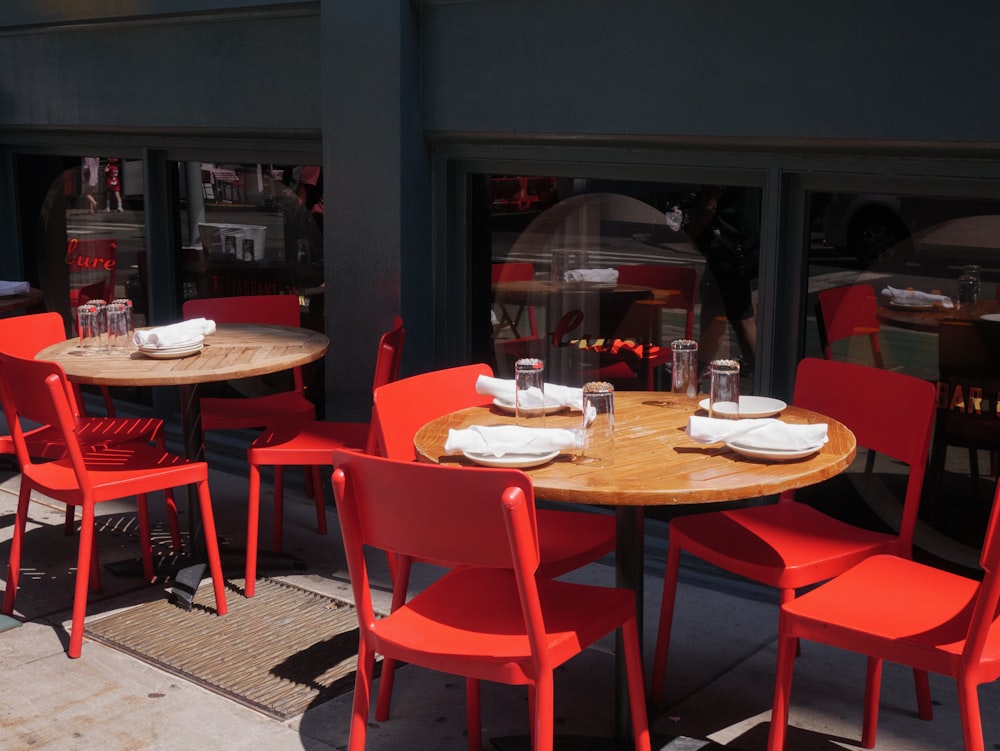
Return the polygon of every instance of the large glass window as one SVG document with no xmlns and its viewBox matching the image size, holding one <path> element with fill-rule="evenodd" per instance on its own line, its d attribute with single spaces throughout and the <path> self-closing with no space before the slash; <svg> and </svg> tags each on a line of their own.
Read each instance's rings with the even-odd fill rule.
<svg viewBox="0 0 1000 751">
<path fill-rule="evenodd" d="M 670 389 L 670 342 L 676 339 L 697 339 L 702 371 L 713 358 L 740 359 L 746 392 L 751 392 L 756 346 L 756 296 L 760 227 L 761 191 L 755 187 L 657 183 L 532 176 L 480 176 L 489 183 L 490 211 L 474 211 L 473 226 L 472 237 L 489 237 L 492 342 L 497 372 L 510 378 L 514 360 L 528 355 L 544 358 L 549 379 L 573 385 L 600 378 L 626 389 Z"/>
</svg>

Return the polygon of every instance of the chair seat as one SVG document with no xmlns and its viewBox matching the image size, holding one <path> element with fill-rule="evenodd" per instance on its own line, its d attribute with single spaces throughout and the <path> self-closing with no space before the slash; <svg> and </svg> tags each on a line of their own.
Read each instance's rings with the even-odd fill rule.
<svg viewBox="0 0 1000 751">
<path fill-rule="evenodd" d="M 290 464 L 301 465 L 329 465 L 332 451 L 338 448 L 364 450 L 368 439 L 369 423 L 312 421 L 299 425 L 282 425 L 269 428 L 259 435 L 250 446 L 248 456 L 250 463 L 264 465 Z"/>
<path fill-rule="evenodd" d="M 780 589 L 794 589 L 831 578 L 875 553 L 894 552 L 899 543 L 895 535 L 871 531 L 844 523 L 802 503 L 791 501 L 770 505 L 682 516 L 671 521 L 670 541 L 704 560 L 727 570 Z"/>
<path fill-rule="evenodd" d="M 536 513 L 540 559 L 539 574 L 544 577 L 556 577 L 592 562 L 613 551 L 615 547 L 616 524 L 614 515 L 580 511 L 538 509 Z"/>
<path fill-rule="evenodd" d="M 966 642 L 979 582 L 968 578 L 892 555 L 878 555 L 868 559 L 833 580 L 785 605 L 796 618 L 795 634 L 808 639 L 810 629 L 824 632 L 819 641 L 833 640 L 835 644 L 850 644 L 851 649 L 863 654 L 876 654 L 887 660 L 944 674 L 955 674 Z M 993 663 L 993 677 L 1000 675 L 1000 624 L 993 623 L 987 639 L 982 660 Z M 916 602 L 925 602 L 927 607 L 912 607 Z"/>
<path fill-rule="evenodd" d="M 371 627 L 376 635 L 376 651 L 384 650 L 396 658 L 454 674 L 518 684 L 530 683 L 532 651 L 527 637 L 516 581 L 512 571 L 476 568 L 464 568 L 451 571 L 386 618 L 378 620 Z M 537 580 L 545 627 L 546 648 L 556 667 L 616 628 L 634 612 L 634 595 L 631 591 L 550 580 Z"/>
<path fill-rule="evenodd" d="M 299 392 L 289 391 L 262 396 L 231 398 L 205 397 L 200 400 L 201 419 L 203 431 L 230 429 L 261 428 L 275 424 L 316 419 L 315 406 Z"/>
</svg>

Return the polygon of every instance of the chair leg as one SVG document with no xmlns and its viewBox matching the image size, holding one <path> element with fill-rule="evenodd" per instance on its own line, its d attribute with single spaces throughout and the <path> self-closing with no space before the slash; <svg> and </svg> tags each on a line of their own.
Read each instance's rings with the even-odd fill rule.
<svg viewBox="0 0 1000 751">
<path fill-rule="evenodd" d="M 156 577 L 152 560 L 152 546 L 148 507 L 148 499 L 146 494 L 138 494 L 137 499 L 140 544 L 144 578 L 151 583 Z"/>
<path fill-rule="evenodd" d="M 206 478 L 198 483 L 199 508 L 201 513 L 206 551 L 216 604 L 216 611 L 219 616 L 225 615 L 228 611 L 225 590 L 225 584 L 221 564 L 218 541 L 210 495 L 208 482 Z"/>
<path fill-rule="evenodd" d="M 960 714 L 964 744 L 965 751 L 984 751 L 984 746 L 977 685 L 966 675 L 960 675 L 957 680 Z"/>
<path fill-rule="evenodd" d="M 272 547 L 275 552 L 281 552 L 283 545 L 283 495 L 284 485 L 283 481 L 284 471 L 284 467 L 277 464 L 274 468 L 274 497 L 273 508 L 274 518 Z"/>
<path fill-rule="evenodd" d="M 929 683 L 928 671 L 920 670 L 914 667 L 913 671 L 918 710 L 918 715 L 922 720 L 929 721 L 933 720 L 933 709 Z"/>
<path fill-rule="evenodd" d="M 67 505 L 65 513 L 64 532 L 65 536 L 69 537 L 74 534 L 75 514 L 75 506 L 71 505 Z"/>
<path fill-rule="evenodd" d="M 372 677 L 374 670 L 374 653 L 363 637 L 360 641 L 350 727 L 348 751 L 364 751 L 371 698 Z"/>
<path fill-rule="evenodd" d="M 245 571 L 245 597 L 250 598 L 254 596 L 257 565 L 257 553 L 259 529 L 260 483 L 260 467 L 252 462 L 249 467 L 249 482 Z"/>
<path fill-rule="evenodd" d="M 379 723 L 388 720 L 396 663 L 396 659 L 384 656 L 382 664 L 379 693 L 377 700 L 375 718 Z M 398 556 L 395 563 L 395 572 L 392 578 L 393 591 L 390 612 L 396 611 L 406 600 L 410 571 L 413 560 L 405 556 Z"/>
<path fill-rule="evenodd" d="M 649 700 L 652 706 L 658 706 L 663 700 L 665 689 L 665 677 L 672 626 L 672 621 L 675 602 L 681 550 L 679 545 L 671 541 L 668 547 L 660 616 L 657 633 Z"/>
<path fill-rule="evenodd" d="M 554 740 L 554 678 L 551 670 L 542 670 L 537 677 L 533 692 L 534 720 L 532 727 L 532 747 L 537 751 L 552 751 Z"/>
<path fill-rule="evenodd" d="M 30 485 L 22 480 L 9 556 L 8 571 L 2 609 L 3 614 L 9 615 L 13 613 L 18 585 L 23 539 L 26 526 L 30 496 Z"/>
<path fill-rule="evenodd" d="M 626 670 L 632 725 L 636 751 L 650 751 L 651 745 L 645 701 L 645 691 L 641 650 L 639 644 L 638 628 L 636 619 L 632 618 L 622 626 L 622 641 L 625 654 Z"/>
<path fill-rule="evenodd" d="M 94 566 L 94 529 L 95 517 L 93 503 L 84 503 L 83 508 L 78 551 L 77 568 L 68 655 L 71 658 L 79 658 L 81 654 L 86 606 L 92 570 Z"/>
<path fill-rule="evenodd" d="M 327 524 L 325 510 L 325 502 L 320 466 L 314 465 L 307 468 L 307 475 L 311 477 L 317 517 L 317 529 L 319 534 L 327 535 Z"/>
<path fill-rule="evenodd" d="M 172 545 L 174 552 L 178 553 L 182 552 L 183 548 L 178 516 L 177 507 L 172 487 L 164 490 L 166 506 L 168 527 L 171 535 Z M 156 436 L 155 444 L 161 451 L 166 452 L 166 444 L 163 430 L 161 429 Z"/>
<path fill-rule="evenodd" d="M 480 696 L 480 680 L 469 677 L 466 681 L 466 710 L 468 745 L 468 751 L 482 751 L 481 703 Z"/>
<path fill-rule="evenodd" d="M 863 728 L 862 731 L 862 747 L 867 748 L 874 748 L 876 739 L 880 696 L 880 686 L 883 664 L 881 659 L 869 656 L 867 666 Z"/>
<path fill-rule="evenodd" d="M 798 638 L 793 636 L 783 636 L 779 638 L 774 698 L 773 699 L 767 751 L 784 751 L 789 716 L 790 698 L 796 655 L 795 655 Z"/>
</svg>

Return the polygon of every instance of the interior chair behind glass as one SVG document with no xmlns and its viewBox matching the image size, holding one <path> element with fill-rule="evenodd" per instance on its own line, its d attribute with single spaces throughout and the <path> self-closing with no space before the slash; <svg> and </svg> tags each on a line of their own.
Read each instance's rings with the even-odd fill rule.
<svg viewBox="0 0 1000 751">
<path fill-rule="evenodd" d="M 823 355 L 826 359 L 833 359 L 832 345 L 844 339 L 857 336 L 867 337 L 871 346 L 872 359 L 876 367 L 885 368 L 879 339 L 880 325 L 877 315 L 877 300 L 875 290 L 870 284 L 856 284 L 823 290 L 818 293 L 816 318 Z"/>
<path fill-rule="evenodd" d="M 797 644 L 802 638 L 869 656 L 869 679 L 866 683 L 862 747 L 874 748 L 876 739 L 881 669 L 883 659 L 955 679 L 965 751 L 984 751 L 978 687 L 1000 677 L 1000 647 L 998 613 L 1000 601 L 1000 489 L 998 485 L 980 559 L 983 575 L 981 581 L 928 566 L 899 555 L 880 555 L 871 557 L 825 584 L 782 606 L 779 625 L 778 662 L 768 750 L 779 751 L 785 749 L 791 688 Z"/>
<path fill-rule="evenodd" d="M 435 418 L 457 410 L 489 403 L 489 399 L 476 391 L 476 381 L 480 375 L 492 376 L 492 369 L 483 363 L 433 371 L 399 380 L 376 389 L 374 397 L 373 424 L 378 455 L 410 463 L 415 460 L 414 436 L 423 425 Z M 611 514 L 564 510 L 538 509 L 537 516 L 540 557 L 539 575 L 550 577 L 558 576 L 597 560 L 615 549 L 615 518 Z M 405 603 L 412 559 L 406 557 L 390 558 L 393 569 L 393 610 Z M 387 658 L 383 663 L 376 718 L 380 721 L 388 717 L 395 663 Z"/>
<path fill-rule="evenodd" d="M 374 450 L 374 432 L 370 428 L 370 422 L 356 423 L 313 420 L 302 424 L 283 425 L 268 428 L 257 437 L 248 449 L 249 479 L 248 519 L 245 596 L 252 597 L 255 591 L 261 476 L 261 466 L 274 466 L 274 516 L 273 547 L 277 552 L 282 549 L 283 525 L 283 468 L 289 465 L 303 465 L 312 468 L 318 531 L 326 534 L 325 502 L 318 467 L 331 465 L 332 451 L 339 449 Z M 405 336 L 402 318 L 396 317 L 393 327 L 381 336 L 377 352 L 372 390 L 397 379 Z"/>
<path fill-rule="evenodd" d="M 588 586 L 541 577 L 533 491 L 530 479 L 521 471 L 442 466 L 426 463 L 397 461 L 339 451 L 334 456 L 333 486 L 361 631 L 348 749 L 362 751 L 366 740 L 375 655 L 465 677 L 469 750 L 481 750 L 480 680 L 527 686 L 533 749 L 553 748 L 555 669 L 604 636 L 621 628 L 635 748 L 650 749 L 634 593 L 628 589 Z M 366 547 L 403 557 L 435 561 L 451 570 L 383 619 L 375 617 L 365 556 Z"/>
<path fill-rule="evenodd" d="M 68 656 L 75 658 L 81 654 L 88 589 L 100 589 L 95 532 L 96 504 L 133 496 L 137 497 L 139 533 L 144 577 L 151 582 L 154 578 L 147 500 L 148 493 L 189 485 L 196 485 L 218 615 L 228 612 L 209 491 L 207 465 L 203 462 L 192 462 L 144 442 L 102 446 L 81 444 L 76 437 L 77 421 L 71 403 L 71 389 L 59 364 L 17 357 L 0 353 L 0 395 L 22 473 L 2 610 L 5 615 L 13 613 L 20 577 L 20 563 L 31 496 L 37 494 L 82 510 Z M 49 461 L 37 461 L 29 455 L 21 421 L 53 426 L 60 432 L 65 451 L 62 457 Z"/>
<path fill-rule="evenodd" d="M 777 503 L 681 516 L 671 520 L 662 603 L 652 677 L 651 700 L 658 704 L 663 697 L 681 553 L 686 552 L 725 570 L 779 590 L 781 603 L 792 601 L 798 589 L 830 579 L 874 554 L 887 553 L 908 557 L 912 547 L 929 448 L 936 398 L 933 384 L 901 373 L 843 362 L 808 358 L 798 364 L 792 403 L 841 422 L 854 432 L 858 445 L 872 448 L 905 465 L 908 474 L 897 534 L 869 530 L 840 521 L 808 505 L 795 501 L 793 493 L 783 494 Z M 926 674 L 916 676 L 920 716 L 929 718 L 932 712 Z"/>
</svg>

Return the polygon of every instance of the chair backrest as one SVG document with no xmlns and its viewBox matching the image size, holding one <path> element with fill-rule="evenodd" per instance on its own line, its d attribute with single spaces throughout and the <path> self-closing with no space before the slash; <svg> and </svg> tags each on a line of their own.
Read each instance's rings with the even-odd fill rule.
<svg viewBox="0 0 1000 751">
<path fill-rule="evenodd" d="M 201 298 L 184 301 L 182 308 L 182 313 L 185 320 L 202 317 L 210 319 L 219 324 L 235 324 L 246 323 L 269 324 L 298 327 L 302 324 L 298 295 L 254 295 L 227 297 Z M 295 391 L 304 392 L 304 382 L 301 367 L 292 368 Z"/>
<path fill-rule="evenodd" d="M 866 336 L 871 339 L 876 365 L 882 367 L 880 348 L 877 342 L 880 325 L 877 315 L 877 300 L 874 288 L 869 284 L 856 284 L 821 290 L 817 296 L 817 305 L 816 318 L 823 355 L 828 359 L 832 359 L 831 345 L 839 340 L 854 336 Z"/>
<path fill-rule="evenodd" d="M 1000 614 L 998 610 L 1000 606 L 1000 483 L 997 483 L 992 508 L 981 554 L 980 561 L 984 574 L 978 588 L 964 650 L 963 663 L 973 666 L 979 663 L 993 626 Z"/>
<path fill-rule="evenodd" d="M 909 469 L 900 534 L 900 538 L 908 551 L 912 540 L 927 461 L 936 405 L 936 388 L 929 382 L 897 372 L 858 364 L 807 357 L 798 364 L 793 399 L 795 405 L 819 412 L 844 424 L 854 433 L 859 445 L 907 464 Z"/>
<path fill-rule="evenodd" d="M 626 264 L 617 267 L 619 283 L 623 284 L 644 286 L 659 290 L 671 290 L 675 293 L 661 299 L 664 307 L 686 310 L 685 336 L 690 339 L 693 334 L 694 314 L 698 281 L 697 271 L 694 267 L 648 264 Z"/>
<path fill-rule="evenodd" d="M 977 321 L 944 319 L 938 325 L 938 420 L 934 441 L 996 450 L 1000 447 L 1000 425 L 997 404 L 1000 393 L 1000 332 L 994 332 L 994 324 Z"/>
<path fill-rule="evenodd" d="M 501 262 L 499 263 L 493 263 L 491 269 L 491 280 L 494 284 L 499 281 L 532 281 L 535 277 L 535 268 L 533 263 L 529 262 Z"/>
<path fill-rule="evenodd" d="M 383 334 L 380 339 L 376 361 L 372 388 L 373 400 L 375 391 L 382 386 L 397 380 L 400 367 L 403 345 L 405 338 L 405 331 L 402 318 L 397 316 L 394 321 L 393 328 Z M 365 452 L 372 454 L 377 453 L 377 432 L 370 422 Z"/>
<path fill-rule="evenodd" d="M 373 620 L 363 553 L 366 546 L 451 567 L 466 565 L 506 569 L 516 568 L 511 550 L 516 539 L 524 571 L 533 573 L 539 564 L 533 492 L 530 479 L 521 471 L 441 466 L 427 463 L 404 462 L 338 450 L 333 455 L 333 486 L 355 600 L 364 623 Z M 508 508 L 520 516 L 515 533 L 508 534 Z"/>
<path fill-rule="evenodd" d="M 413 439 L 420 427 L 436 417 L 459 409 L 488 403 L 491 399 L 476 392 L 475 386 L 479 375 L 493 376 L 493 370 L 487 364 L 474 364 L 424 373 L 385 384 L 375 390 L 372 424 L 376 432 L 377 451 L 382 456 L 401 461 L 412 461 L 416 458 Z"/>
</svg>

